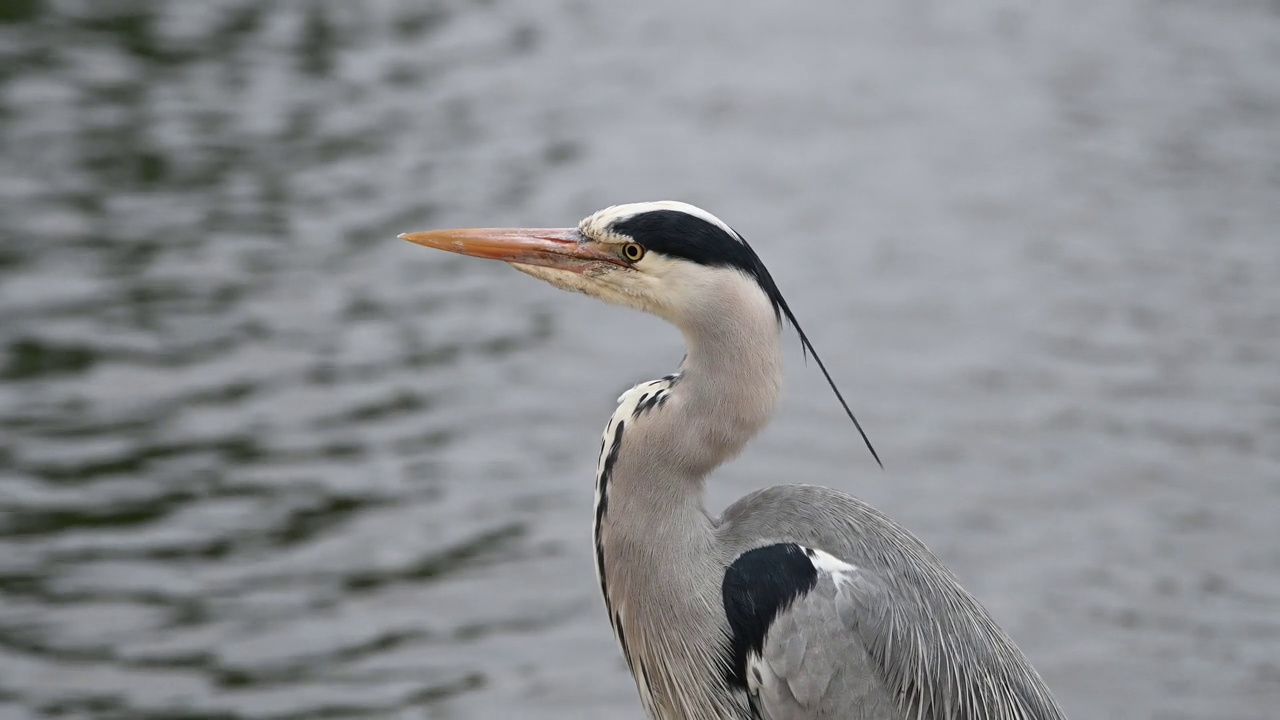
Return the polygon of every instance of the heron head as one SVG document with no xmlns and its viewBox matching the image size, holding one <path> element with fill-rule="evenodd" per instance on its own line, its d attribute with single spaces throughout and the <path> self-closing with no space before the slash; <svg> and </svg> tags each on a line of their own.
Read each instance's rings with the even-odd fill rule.
<svg viewBox="0 0 1280 720">
<path fill-rule="evenodd" d="M 653 313 L 679 326 L 691 340 L 715 334 L 741 338 L 764 332 L 779 332 L 783 316 L 795 327 L 804 348 L 811 353 L 846 412 L 879 463 L 874 449 L 758 256 L 736 231 L 707 211 L 682 202 L 664 201 L 610 206 L 587 217 L 574 228 L 499 228 L 443 230 L 402 234 L 403 240 L 456 253 L 505 261 L 517 269 L 563 289 L 577 291 L 614 303 Z"/>
<path fill-rule="evenodd" d="M 417 244 L 463 254 L 506 261 L 518 270 L 563 289 L 581 292 L 614 303 L 653 313 L 684 327 L 694 315 L 729 304 L 753 306 L 780 319 L 781 296 L 760 259 L 741 236 L 713 214 L 683 202 L 663 201 L 617 205 L 593 213 L 573 228 L 499 228 L 444 230 L 404 234 L 399 237 Z"/>
</svg>

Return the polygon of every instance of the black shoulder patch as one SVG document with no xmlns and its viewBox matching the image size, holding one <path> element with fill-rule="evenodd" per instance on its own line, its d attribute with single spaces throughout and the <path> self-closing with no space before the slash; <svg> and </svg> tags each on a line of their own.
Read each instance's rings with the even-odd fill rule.
<svg viewBox="0 0 1280 720">
<path fill-rule="evenodd" d="M 742 554 L 727 568 L 722 583 L 722 597 L 732 635 L 728 649 L 729 663 L 727 679 L 731 687 L 747 690 L 747 657 L 750 652 L 761 652 L 765 637 L 775 618 L 797 598 L 816 586 L 818 572 L 804 549 L 792 542 L 761 547 Z"/>
<path fill-rule="evenodd" d="M 779 310 L 780 292 L 759 257 L 740 235 L 728 233 L 720 227 L 699 217 L 675 210 L 653 210 L 632 216 L 611 225 L 614 231 L 623 234 L 649 249 L 670 256 L 678 257 L 707 266 L 736 268 L 754 279 Z"/>
</svg>

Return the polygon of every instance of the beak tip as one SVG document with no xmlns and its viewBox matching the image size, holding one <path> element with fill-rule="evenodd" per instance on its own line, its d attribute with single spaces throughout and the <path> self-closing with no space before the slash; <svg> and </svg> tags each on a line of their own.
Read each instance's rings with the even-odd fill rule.
<svg viewBox="0 0 1280 720">
<path fill-rule="evenodd" d="M 408 233 L 401 233 L 397 235 L 398 239 L 407 240 L 408 238 Z"/>
</svg>

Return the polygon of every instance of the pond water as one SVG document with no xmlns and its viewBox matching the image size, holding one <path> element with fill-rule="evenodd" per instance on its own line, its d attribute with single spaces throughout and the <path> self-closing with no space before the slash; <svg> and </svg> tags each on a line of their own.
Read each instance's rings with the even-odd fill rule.
<svg viewBox="0 0 1280 720">
<path fill-rule="evenodd" d="M 590 557 L 590 508 L 599 433 L 620 391 L 675 368 L 681 338 L 659 321 L 554 290 L 499 265 L 427 251 L 396 240 L 397 232 L 466 225 L 568 225 L 608 203 L 674 198 L 704 206 L 738 228 L 758 249 L 886 461 L 880 472 L 796 342 L 781 412 L 755 444 L 711 482 L 712 507 L 774 482 L 817 482 L 859 494 L 919 534 L 995 614 L 1076 718 L 1273 718 L 1280 694 L 1280 8 L 1273 2 L 857 2 L 798 7 L 754 0 L 728 6 L 690 3 L 336 2 L 4 0 L 0 27 L 0 718 L 641 718 L 641 708 L 599 605 Z"/>
</svg>

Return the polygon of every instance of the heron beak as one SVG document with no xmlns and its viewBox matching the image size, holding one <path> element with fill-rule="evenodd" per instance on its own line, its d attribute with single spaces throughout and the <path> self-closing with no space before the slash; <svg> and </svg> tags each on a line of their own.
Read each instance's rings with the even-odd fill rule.
<svg viewBox="0 0 1280 720">
<path fill-rule="evenodd" d="M 542 266 L 579 273 L 583 273 L 604 263 L 622 266 L 621 258 L 603 248 L 599 243 L 585 239 L 576 228 L 481 228 L 477 229 L 454 229 L 400 234 L 400 238 L 416 244 L 460 254 L 518 264 Z"/>
</svg>

